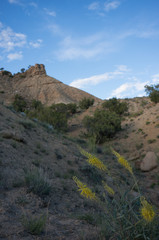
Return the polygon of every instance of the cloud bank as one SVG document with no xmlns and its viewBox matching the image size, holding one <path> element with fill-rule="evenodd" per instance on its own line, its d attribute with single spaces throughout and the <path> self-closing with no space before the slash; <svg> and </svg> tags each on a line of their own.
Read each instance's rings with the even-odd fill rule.
<svg viewBox="0 0 159 240">
<path fill-rule="evenodd" d="M 91 86 L 89 85 L 96 85 L 102 82 L 104 82 L 117 78 L 121 78 L 125 73 L 129 72 L 129 68 L 128 70 L 127 66 L 123 65 L 119 65 L 114 72 L 107 72 L 103 74 L 95 75 L 87 78 L 83 78 L 75 80 L 70 83 L 70 87 L 71 86 L 78 88 L 82 88 L 87 86 L 87 85 Z"/>
</svg>

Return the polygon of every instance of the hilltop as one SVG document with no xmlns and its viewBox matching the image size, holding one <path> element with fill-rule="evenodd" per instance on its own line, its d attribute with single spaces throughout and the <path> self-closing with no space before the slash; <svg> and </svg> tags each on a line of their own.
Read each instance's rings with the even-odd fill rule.
<svg viewBox="0 0 159 240">
<path fill-rule="evenodd" d="M 35 99 L 40 101 L 44 104 L 49 106 L 55 103 L 70 103 L 74 102 L 77 103 L 84 98 L 93 98 L 96 103 L 101 102 L 101 100 L 86 92 L 73 87 L 71 87 L 54 78 L 47 75 L 44 64 L 35 64 L 35 66 L 31 66 L 29 69 L 24 72 L 18 73 L 13 75 L 8 71 L 0 71 L 0 92 L 3 92 L 3 101 L 5 104 L 9 104 L 12 102 L 15 95 L 18 94 L 22 96 L 27 100 Z"/>
</svg>

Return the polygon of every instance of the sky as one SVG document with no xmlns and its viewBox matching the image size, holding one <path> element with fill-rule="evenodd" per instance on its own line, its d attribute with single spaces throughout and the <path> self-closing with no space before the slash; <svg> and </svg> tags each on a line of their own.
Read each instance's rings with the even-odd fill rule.
<svg viewBox="0 0 159 240">
<path fill-rule="evenodd" d="M 97 1 L 89 0 L 0 0 L 0 67 L 13 73 L 17 73 L 23 68 L 28 69 L 28 65 L 44 64 L 48 75 L 57 79 L 68 85 L 81 89 L 102 99 L 108 99 L 113 97 L 120 98 L 125 98 L 140 97 L 146 95 L 144 85 L 159 84 L 159 0 L 101 0 Z"/>
</svg>

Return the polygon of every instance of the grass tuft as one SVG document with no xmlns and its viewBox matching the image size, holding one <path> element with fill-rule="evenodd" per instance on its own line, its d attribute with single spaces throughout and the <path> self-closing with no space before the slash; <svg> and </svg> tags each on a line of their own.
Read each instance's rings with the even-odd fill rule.
<svg viewBox="0 0 159 240">
<path fill-rule="evenodd" d="M 36 216 L 28 215 L 24 215 L 22 218 L 22 223 L 24 227 L 27 231 L 28 232 L 34 235 L 39 235 L 44 231 L 46 224 L 47 217 L 46 215 Z"/>
<path fill-rule="evenodd" d="M 46 196 L 44 195 L 49 195 L 49 194 L 51 190 L 51 186 L 48 179 L 47 178 L 44 173 L 42 169 L 33 169 L 35 170 L 28 171 L 26 172 L 25 179 L 26 184 L 29 190 L 38 195 L 41 197 Z"/>
</svg>

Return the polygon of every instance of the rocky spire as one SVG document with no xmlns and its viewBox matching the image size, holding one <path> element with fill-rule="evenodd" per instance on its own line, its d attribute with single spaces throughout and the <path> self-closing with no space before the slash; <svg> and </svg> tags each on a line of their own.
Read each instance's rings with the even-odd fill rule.
<svg viewBox="0 0 159 240">
<path fill-rule="evenodd" d="M 35 64 L 35 66 L 31 66 L 26 72 L 26 74 L 30 76 L 41 75 L 46 75 L 46 73 L 45 66 L 42 64 Z"/>
</svg>

